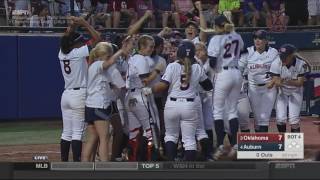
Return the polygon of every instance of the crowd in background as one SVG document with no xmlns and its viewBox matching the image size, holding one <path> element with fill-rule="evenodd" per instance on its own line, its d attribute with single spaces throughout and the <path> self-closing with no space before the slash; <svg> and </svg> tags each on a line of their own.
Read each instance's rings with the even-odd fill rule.
<svg viewBox="0 0 320 180">
<path fill-rule="evenodd" d="M 152 13 L 146 26 L 152 28 L 172 27 L 173 28 L 183 28 L 189 20 L 191 20 L 199 23 L 199 11 L 195 5 L 195 0 L 0 0 L 0 7 L 1 25 L 21 26 L 30 27 L 56 27 L 67 26 L 66 18 L 70 15 L 87 16 L 90 12 L 93 14 L 89 19 L 90 24 L 97 28 L 126 28 L 135 22 L 144 15 L 149 9 Z M 209 28 L 214 25 L 213 18 L 219 14 L 224 14 L 231 17 L 234 23 L 237 27 L 271 27 L 277 25 L 285 26 L 290 25 L 294 26 L 299 25 L 318 25 L 320 22 L 320 0 L 202 0 L 203 7 L 202 11 Z"/>
</svg>

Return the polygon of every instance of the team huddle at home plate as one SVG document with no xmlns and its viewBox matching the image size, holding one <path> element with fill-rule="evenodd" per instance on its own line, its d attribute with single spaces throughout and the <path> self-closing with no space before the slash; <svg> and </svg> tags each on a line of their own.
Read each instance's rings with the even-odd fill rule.
<svg viewBox="0 0 320 180">
<path fill-rule="evenodd" d="M 309 64 L 297 52 L 297 48 L 291 44 L 284 44 L 278 50 L 268 45 L 269 34 L 263 30 L 253 31 L 253 46 L 247 47 L 241 37 L 234 29 L 232 22 L 224 15 L 215 16 L 214 35 L 209 39 L 205 31 L 192 22 L 187 23 L 184 38 L 169 38 L 162 32 L 156 35 L 129 33 L 117 45 L 101 40 L 101 35 L 82 18 L 72 17 L 70 26 L 61 38 L 59 58 L 65 85 L 61 100 L 61 107 L 63 119 L 63 131 L 61 137 L 61 161 L 68 161 L 70 146 L 73 154 L 73 161 L 139 161 L 216 161 L 224 158 L 235 159 L 237 151 L 237 132 L 268 132 L 272 110 L 276 109 L 276 123 L 279 132 L 300 132 L 300 111 L 302 103 L 304 77 L 309 70 Z M 91 39 L 86 38 L 75 30 L 79 27 L 85 28 Z M 249 115 L 252 111 L 255 126 L 252 129 Z"/>
</svg>

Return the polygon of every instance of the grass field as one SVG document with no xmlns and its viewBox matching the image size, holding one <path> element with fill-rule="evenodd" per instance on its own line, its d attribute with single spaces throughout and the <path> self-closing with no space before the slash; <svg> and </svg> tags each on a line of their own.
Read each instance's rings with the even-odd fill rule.
<svg viewBox="0 0 320 180">
<path fill-rule="evenodd" d="M 10 122 L 0 123 L 0 145 L 17 145 L 38 144 L 55 144 L 59 143 L 62 127 L 62 121 L 30 121 L 26 122 Z"/>
</svg>

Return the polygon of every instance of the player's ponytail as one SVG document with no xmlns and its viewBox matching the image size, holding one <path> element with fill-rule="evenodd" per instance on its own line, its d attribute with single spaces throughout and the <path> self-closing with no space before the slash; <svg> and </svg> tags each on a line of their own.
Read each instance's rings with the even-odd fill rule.
<svg viewBox="0 0 320 180">
<path fill-rule="evenodd" d="M 186 57 L 185 57 L 182 62 L 184 66 L 184 73 L 185 77 L 184 82 L 187 86 L 190 82 L 190 81 L 192 73 L 192 64 L 190 58 Z"/>
<path fill-rule="evenodd" d="M 232 33 L 230 32 L 234 31 L 234 25 L 231 23 L 225 23 L 224 26 L 224 31 L 227 33 Z"/>
</svg>

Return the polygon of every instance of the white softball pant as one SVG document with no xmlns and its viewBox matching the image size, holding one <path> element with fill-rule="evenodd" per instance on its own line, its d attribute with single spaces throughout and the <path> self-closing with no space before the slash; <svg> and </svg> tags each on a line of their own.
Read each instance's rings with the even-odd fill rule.
<svg viewBox="0 0 320 180">
<path fill-rule="evenodd" d="M 121 123 L 123 128 L 123 132 L 128 135 L 129 135 L 129 129 L 128 124 L 129 124 L 128 120 L 128 116 L 127 111 L 125 107 L 124 100 L 123 102 L 120 98 L 118 99 L 117 100 L 117 107 L 119 112 L 120 120 L 121 118 Z"/>
<path fill-rule="evenodd" d="M 129 134 L 129 139 L 133 139 L 136 138 L 139 132 L 138 129 L 142 126 L 143 130 L 144 130 L 143 134 L 146 138 L 151 139 L 152 138 L 152 134 L 150 126 L 149 117 L 148 107 L 147 102 L 147 98 L 143 95 L 142 94 L 140 89 L 136 89 L 133 93 L 129 90 L 126 96 L 125 101 L 128 116 Z M 153 107 L 153 110 L 156 110 L 157 113 L 157 108 L 153 100 L 152 102 L 149 102 L 149 105 Z M 157 123 L 157 119 L 155 120 L 156 122 L 154 123 Z"/>
<path fill-rule="evenodd" d="M 195 100 L 196 100 L 196 102 L 198 109 L 198 117 L 199 115 L 198 125 L 196 131 L 196 139 L 199 141 L 205 138 L 208 138 L 208 136 L 205 130 L 205 121 L 203 111 L 203 106 L 202 101 L 200 97 L 201 96 L 197 96 Z"/>
<path fill-rule="evenodd" d="M 250 129 L 250 106 L 248 97 L 245 95 L 240 95 L 240 97 L 237 102 L 238 117 L 240 130 L 246 130 Z M 225 132 L 229 134 L 230 134 L 230 131 L 229 122 L 225 117 L 224 122 L 224 124 Z M 229 104 L 226 104 L 226 108 L 229 108 L 228 105 Z M 227 117 L 227 114 L 224 115 Z"/>
<path fill-rule="evenodd" d="M 179 135 L 181 130 L 183 146 L 184 146 L 185 150 L 195 150 L 197 149 L 195 137 L 197 128 L 199 121 L 198 110 L 198 106 L 195 100 L 191 102 L 184 98 L 176 98 L 176 102 L 170 99 L 172 98 L 168 97 L 166 103 L 164 111 L 165 129 L 166 131 L 164 140 L 166 142 L 170 141 L 176 143 L 178 142 Z"/>
<path fill-rule="evenodd" d="M 223 69 L 218 73 L 215 76 L 214 82 L 215 82 L 213 93 L 213 108 L 214 106 L 213 112 L 214 120 L 223 120 L 226 114 L 227 121 L 228 120 L 232 120 L 230 119 L 238 118 L 237 109 L 237 101 L 239 97 L 242 84 L 242 78 L 241 74 L 239 70 L 235 68 L 230 68 L 226 70 L 224 69 Z M 226 109 L 225 107 L 226 102 L 230 108 Z"/>
<path fill-rule="evenodd" d="M 302 104 L 303 98 L 303 88 L 300 88 L 295 91 L 291 92 L 291 94 L 281 93 L 280 92 L 277 96 L 276 107 L 276 115 L 277 123 L 280 124 L 285 124 L 288 118 L 287 113 L 287 106 L 289 110 L 289 124 L 291 125 L 295 124 L 299 124 L 300 120 L 300 112 Z"/>
<path fill-rule="evenodd" d="M 271 113 L 275 103 L 277 91 L 275 87 L 268 89 L 266 85 L 262 86 L 252 85 L 254 84 L 249 84 L 248 92 L 248 96 L 250 101 L 250 104 L 254 115 L 255 123 L 256 126 L 269 126 L 270 116 L 271 118 Z"/>
<path fill-rule="evenodd" d="M 85 106 L 86 92 L 86 88 L 81 88 L 77 90 L 69 89 L 64 90 L 64 91 L 61 98 L 61 107 L 63 122 L 63 131 L 61 137 L 61 139 L 68 141 L 77 140 L 82 140 L 83 135 L 85 128 L 85 122 L 84 124 L 85 116 Z"/>
</svg>

